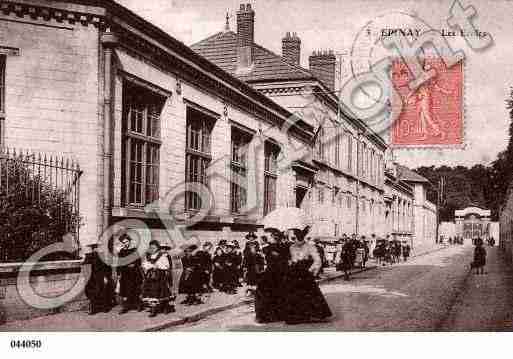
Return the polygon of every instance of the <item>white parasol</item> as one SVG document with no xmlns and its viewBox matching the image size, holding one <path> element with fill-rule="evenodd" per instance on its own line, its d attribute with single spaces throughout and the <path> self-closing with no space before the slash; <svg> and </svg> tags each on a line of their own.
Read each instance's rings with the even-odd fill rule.
<svg viewBox="0 0 513 359">
<path fill-rule="evenodd" d="M 268 229 L 272 228 L 276 229 L 280 231 L 285 231 L 289 229 L 298 229 L 303 230 L 307 224 L 306 219 L 306 214 L 301 209 L 293 207 L 281 207 L 274 210 L 267 215 L 263 220 L 264 229 Z"/>
</svg>

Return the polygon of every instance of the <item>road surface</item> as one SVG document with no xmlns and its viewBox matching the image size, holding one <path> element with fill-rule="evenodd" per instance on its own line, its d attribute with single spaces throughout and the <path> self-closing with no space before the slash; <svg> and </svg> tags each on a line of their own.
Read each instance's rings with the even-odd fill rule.
<svg viewBox="0 0 513 359">
<path fill-rule="evenodd" d="M 254 311 L 252 305 L 247 305 L 217 314 L 198 322 L 168 329 L 172 331 L 366 331 L 444 331 L 511 330 L 513 319 L 513 274 L 511 268 L 500 255 L 498 249 L 487 247 L 488 255 L 487 275 L 473 275 L 469 270 L 473 250 L 472 246 L 454 246 L 436 252 L 415 258 L 408 262 L 372 270 L 355 275 L 350 282 L 338 279 L 325 284 L 321 287 L 334 314 L 333 319 L 326 323 L 305 324 L 290 326 L 283 323 L 257 324 L 254 320 Z"/>
</svg>

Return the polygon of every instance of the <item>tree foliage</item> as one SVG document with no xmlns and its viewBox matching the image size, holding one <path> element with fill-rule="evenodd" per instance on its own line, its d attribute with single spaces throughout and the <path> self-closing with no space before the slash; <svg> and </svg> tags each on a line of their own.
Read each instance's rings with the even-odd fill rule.
<svg viewBox="0 0 513 359">
<path fill-rule="evenodd" d="M 450 167 L 446 166 L 434 167 L 421 167 L 415 170 L 429 180 L 434 185 L 428 192 L 428 198 L 436 204 L 438 184 L 441 177 L 445 178 L 446 184 L 442 202 L 440 208 L 440 216 L 442 221 L 450 221 L 454 219 L 454 210 L 463 208 L 473 204 L 490 209 L 492 213 L 492 220 L 498 220 L 500 208 L 506 199 L 507 190 L 513 180 L 513 87 L 506 102 L 506 107 L 509 112 L 510 121 L 509 132 L 509 141 L 505 150 L 499 153 L 494 161 L 486 165 L 478 164 L 469 168 L 462 166 Z"/>
<path fill-rule="evenodd" d="M 40 249 L 51 244 L 62 241 L 63 237 L 79 225 L 79 216 L 74 210 L 65 192 L 52 186 L 39 176 L 34 176 L 29 166 L 21 161 L 9 159 L 5 161 L 0 174 L 0 263 L 11 262 L 22 262 Z M 53 256 L 44 258 L 48 260 L 70 259 Z"/>
</svg>

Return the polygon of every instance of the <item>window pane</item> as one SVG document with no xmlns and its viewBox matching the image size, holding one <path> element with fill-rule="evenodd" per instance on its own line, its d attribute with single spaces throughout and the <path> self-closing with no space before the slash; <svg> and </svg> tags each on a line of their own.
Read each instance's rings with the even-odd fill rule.
<svg viewBox="0 0 513 359">
<path fill-rule="evenodd" d="M 265 176 L 264 185 L 264 215 L 265 215 L 275 209 L 276 205 L 276 178 L 267 175 Z"/>
<path fill-rule="evenodd" d="M 4 55 L 0 55 L 0 112 L 4 112 L 5 110 L 5 76 L 6 60 L 6 56 Z"/>
<path fill-rule="evenodd" d="M 123 97 L 123 113 L 125 117 L 123 121 L 123 145 L 129 155 L 124 157 L 124 167 L 129 169 L 122 174 L 123 193 L 129 193 L 123 200 L 129 204 L 138 205 L 144 205 L 158 198 L 159 158 L 160 145 L 150 142 L 150 137 L 160 137 L 160 114 L 164 102 L 163 98 L 145 89 L 125 82 Z M 138 134 L 137 139 L 132 135 L 133 131 Z"/>
<path fill-rule="evenodd" d="M 265 171 L 266 171 L 273 174 L 277 174 L 278 170 L 278 158 L 280 150 L 281 149 L 277 146 L 271 143 L 267 142 L 265 145 Z"/>
</svg>

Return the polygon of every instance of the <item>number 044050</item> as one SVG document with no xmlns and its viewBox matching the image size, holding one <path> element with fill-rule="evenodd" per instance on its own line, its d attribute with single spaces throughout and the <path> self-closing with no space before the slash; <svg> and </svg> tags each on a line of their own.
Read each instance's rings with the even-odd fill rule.
<svg viewBox="0 0 513 359">
<path fill-rule="evenodd" d="M 11 348 L 16 349 L 34 349 L 41 348 L 42 344 L 41 340 L 11 340 L 10 344 Z"/>
</svg>

